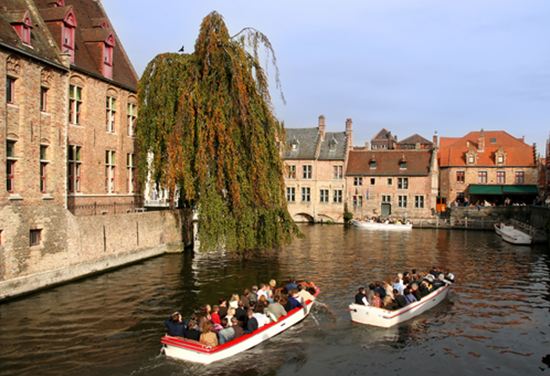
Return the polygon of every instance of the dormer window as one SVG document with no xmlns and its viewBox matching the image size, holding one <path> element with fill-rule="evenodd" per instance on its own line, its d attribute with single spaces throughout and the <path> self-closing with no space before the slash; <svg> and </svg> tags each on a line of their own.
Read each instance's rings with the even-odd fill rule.
<svg viewBox="0 0 550 376">
<path fill-rule="evenodd" d="M 296 150 L 298 149 L 299 144 L 298 140 L 294 138 L 291 142 L 291 149 L 295 151 Z"/>
<path fill-rule="evenodd" d="M 476 156 L 474 152 L 470 151 L 471 152 L 466 153 L 466 161 L 467 165 L 474 165 L 476 162 Z"/>
<path fill-rule="evenodd" d="M 369 162 L 369 168 L 372 169 L 376 169 L 377 167 L 377 163 L 374 157 L 372 157 Z"/>
<path fill-rule="evenodd" d="M 111 33 L 108 38 L 104 41 L 103 48 L 103 73 L 106 78 L 112 79 L 113 67 L 113 54 L 115 42 L 114 36 Z"/>
<path fill-rule="evenodd" d="M 399 162 L 399 166 L 401 170 L 403 170 L 407 169 L 407 162 L 405 156 L 403 155 Z"/>
<path fill-rule="evenodd" d="M 330 151 L 334 151 L 336 150 L 337 142 L 335 138 L 332 138 L 329 142 L 329 149 Z"/>
<path fill-rule="evenodd" d="M 504 165 L 506 162 L 506 154 L 502 148 L 503 147 L 499 148 L 495 154 L 495 161 L 497 165 Z"/>
<path fill-rule="evenodd" d="M 11 22 L 12 26 L 19 37 L 22 43 L 31 46 L 31 35 L 32 23 L 28 11 L 26 11 L 23 13 L 18 12 L 12 15 L 13 22 Z"/>
<path fill-rule="evenodd" d="M 62 51 L 69 54 L 71 63 L 74 63 L 75 39 L 75 30 L 77 26 L 76 18 L 74 14 L 71 9 L 66 15 L 63 20 L 62 33 Z"/>
</svg>

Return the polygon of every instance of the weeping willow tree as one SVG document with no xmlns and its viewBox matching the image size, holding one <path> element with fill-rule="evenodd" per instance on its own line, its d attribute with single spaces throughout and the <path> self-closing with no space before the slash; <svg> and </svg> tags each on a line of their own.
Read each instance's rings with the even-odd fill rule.
<svg viewBox="0 0 550 376">
<path fill-rule="evenodd" d="M 149 170 L 152 179 L 169 189 L 172 205 L 174 200 L 176 187 L 186 206 L 196 208 L 199 213 L 199 238 L 202 250 L 216 249 L 222 246 L 229 250 L 245 250 L 276 247 L 290 240 L 297 230 L 286 208 L 282 167 L 277 141 L 283 137 L 283 127 L 273 115 L 267 77 L 260 63 L 258 48 L 261 44 L 266 47 L 275 64 L 275 56 L 267 38 L 253 29 L 246 29 L 231 38 L 221 15 L 214 12 L 204 18 L 193 54 L 181 54 L 167 53 L 156 56 L 148 65 L 140 81 L 138 92 L 140 113 L 137 130 L 137 139 L 139 150 L 152 153 L 154 157 L 150 165 L 141 157 L 140 176 L 143 180 Z"/>
</svg>

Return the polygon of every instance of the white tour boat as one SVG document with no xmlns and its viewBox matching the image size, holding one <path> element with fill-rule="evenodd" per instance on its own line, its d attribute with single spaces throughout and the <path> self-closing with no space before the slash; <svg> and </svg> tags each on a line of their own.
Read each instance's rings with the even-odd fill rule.
<svg viewBox="0 0 550 376">
<path fill-rule="evenodd" d="M 412 230 L 413 226 L 412 223 L 390 223 L 387 221 L 382 223 L 367 221 L 351 220 L 350 223 L 355 226 L 361 228 L 376 230 L 400 231 L 405 231 Z"/>
<path fill-rule="evenodd" d="M 353 322 L 387 328 L 411 319 L 421 314 L 435 306 L 445 299 L 450 289 L 448 284 L 435 290 L 420 300 L 397 310 L 388 310 L 371 306 L 367 306 L 353 303 L 349 307 L 351 318 Z"/>
<path fill-rule="evenodd" d="M 517 229 L 512 226 L 505 225 L 502 223 L 498 224 L 495 224 L 494 227 L 497 234 L 502 237 L 502 239 L 512 244 L 521 245 L 530 245 L 532 242 L 532 237 L 525 233 Z"/>
<path fill-rule="evenodd" d="M 163 351 L 166 356 L 182 360 L 196 363 L 207 364 L 227 358 L 235 355 L 253 347 L 286 330 L 304 319 L 309 313 L 314 303 L 314 300 L 307 300 L 302 308 L 296 308 L 280 318 L 277 322 L 272 322 L 263 326 L 250 334 L 246 334 L 236 339 L 214 347 L 207 347 L 195 341 L 191 341 L 176 337 L 166 336 L 162 337 L 161 342 L 164 346 Z M 319 292 L 319 288 L 316 289 L 315 297 Z"/>
</svg>

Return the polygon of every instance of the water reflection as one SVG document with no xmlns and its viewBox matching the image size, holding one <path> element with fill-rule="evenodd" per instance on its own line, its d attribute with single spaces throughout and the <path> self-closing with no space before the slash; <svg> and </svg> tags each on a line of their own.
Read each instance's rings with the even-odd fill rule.
<svg viewBox="0 0 550 376">
<path fill-rule="evenodd" d="M 123 375 L 239 375 L 344 374 L 387 373 L 412 375 L 460 369 L 463 374 L 483 374 L 489 371 L 512 375 L 539 372 L 549 348 L 550 260 L 545 250 L 510 246 L 491 233 L 476 232 L 416 230 L 406 234 L 370 232 L 336 226 L 303 226 L 305 236 L 279 252 L 268 252 L 246 259 L 221 254 L 201 255 L 167 255 L 107 274 L 40 293 L 22 300 L 0 305 L 0 375 L 38 374 Z M 314 280 L 321 288 L 320 301 L 327 306 L 314 308 L 311 317 L 289 331 L 228 361 L 206 367 L 171 360 L 159 355 L 162 321 L 175 308 L 188 316 L 198 305 L 209 303 L 256 283 L 274 278 L 280 281 L 290 276 Z M 373 280 L 384 279 L 396 272 L 412 269 L 427 270 L 433 265 L 449 267 L 458 279 L 448 299 L 428 313 L 395 328 L 379 329 L 350 323 L 347 307 L 356 288 Z"/>
</svg>

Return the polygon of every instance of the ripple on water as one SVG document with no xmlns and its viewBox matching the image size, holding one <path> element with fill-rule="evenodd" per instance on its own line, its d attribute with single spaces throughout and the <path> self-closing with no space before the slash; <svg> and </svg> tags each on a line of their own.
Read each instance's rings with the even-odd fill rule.
<svg viewBox="0 0 550 376">
<path fill-rule="evenodd" d="M 401 374 L 411 376 L 448 370 L 460 370 L 464 374 L 532 374 L 547 366 L 541 361 L 549 349 L 550 263 L 548 255 L 541 250 L 507 245 L 490 233 L 416 230 L 408 234 L 379 233 L 333 226 L 308 226 L 302 228 L 305 236 L 279 252 L 264 252 L 249 260 L 222 254 L 212 254 L 193 258 L 188 255 L 167 255 L 112 272 L 42 292 L 20 300 L 0 305 L 0 375 L 44 375 L 74 374 L 85 375 L 222 375 L 358 374 Z M 261 345 L 227 361 L 207 367 L 171 360 L 159 355 L 159 339 L 163 332 L 162 322 L 175 308 L 187 316 L 198 306 L 239 291 L 244 287 L 274 278 L 280 281 L 289 277 L 313 279 L 321 288 L 320 302 L 327 305 L 315 307 L 311 317 L 301 324 Z M 346 309 L 357 287 L 408 269 L 428 270 L 434 264 L 453 270 L 458 279 L 448 299 L 428 313 L 395 328 L 384 329 L 352 324 Z"/>
</svg>

